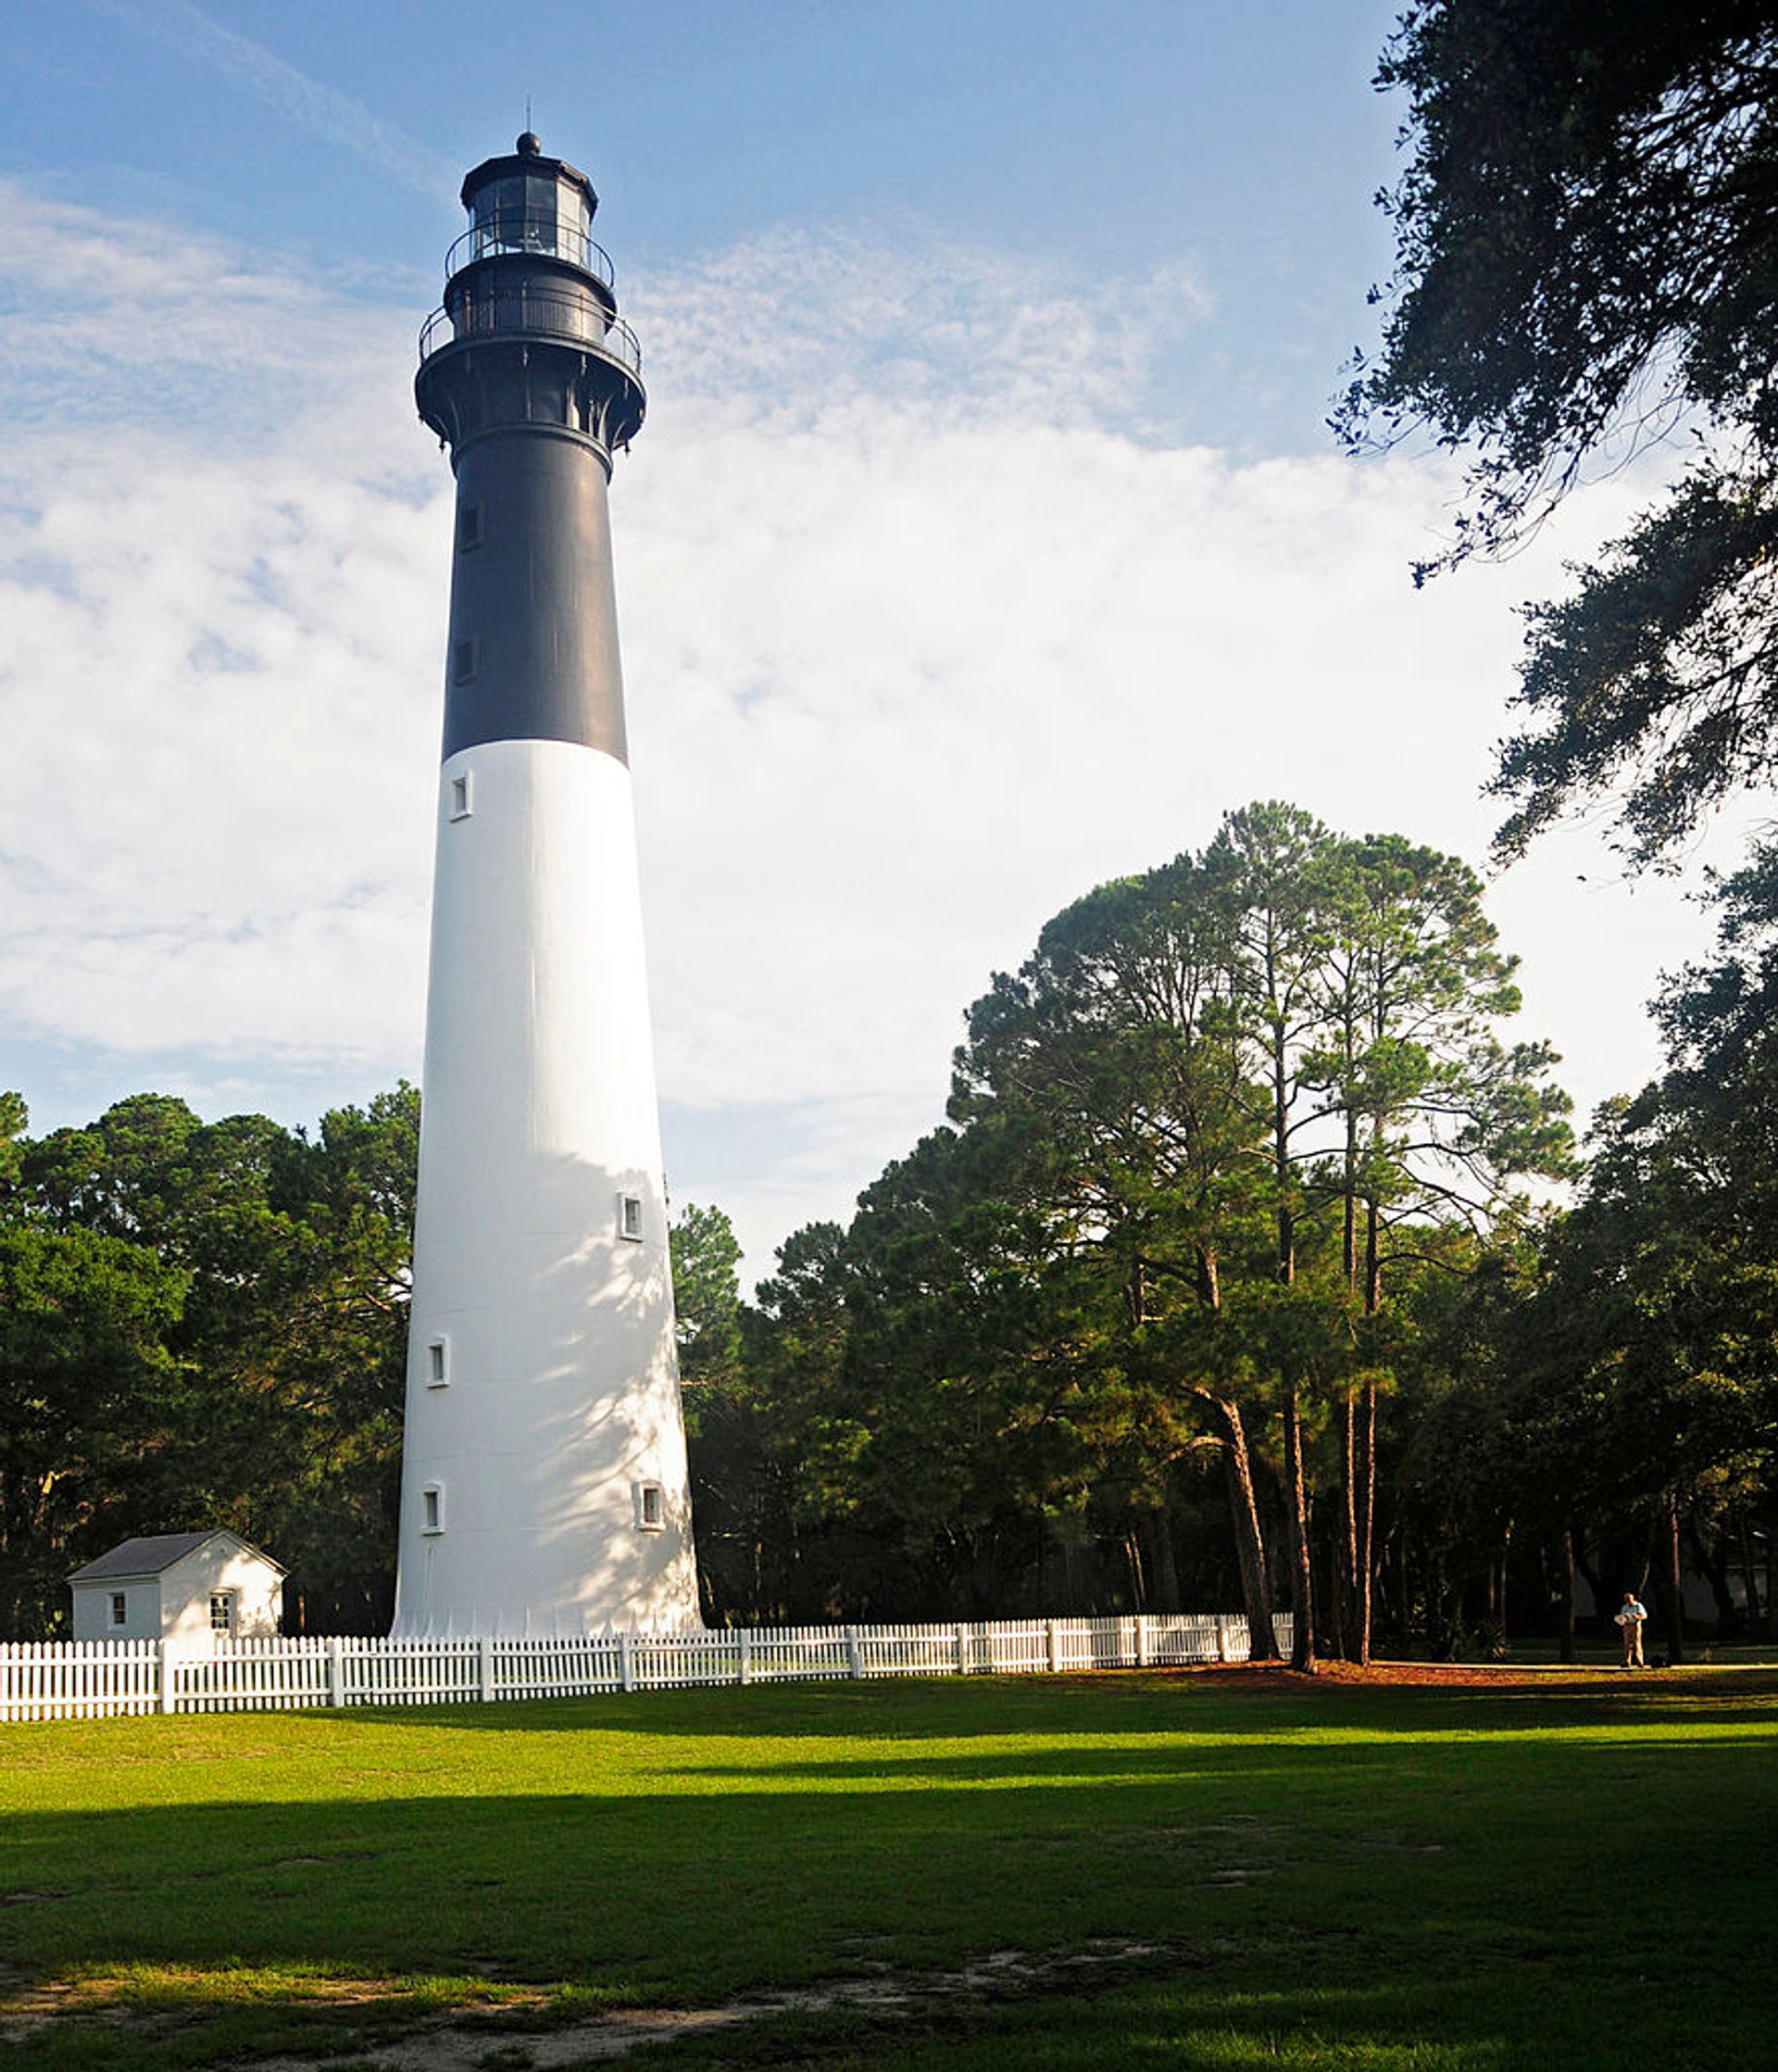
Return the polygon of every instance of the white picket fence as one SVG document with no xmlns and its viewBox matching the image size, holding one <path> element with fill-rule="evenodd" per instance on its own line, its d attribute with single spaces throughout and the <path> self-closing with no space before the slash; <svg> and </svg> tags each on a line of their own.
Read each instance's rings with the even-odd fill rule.
<svg viewBox="0 0 1778 2072">
<path fill-rule="evenodd" d="M 681 1636 L 610 1635 L 541 1638 L 383 1639 L 305 1638 L 219 1641 L 211 1652 L 186 1654 L 155 1641 L 0 1644 L 0 1722 L 151 1714 L 496 1702 L 726 1684 L 956 1674 L 1043 1674 L 1245 1662 L 1250 1654 L 1245 1614 L 1206 1614 L 1058 1619 L 979 1624 L 710 1630 Z M 1288 1655 L 1292 1623 L 1287 1614 L 1274 1620 L 1280 1649 Z"/>
</svg>

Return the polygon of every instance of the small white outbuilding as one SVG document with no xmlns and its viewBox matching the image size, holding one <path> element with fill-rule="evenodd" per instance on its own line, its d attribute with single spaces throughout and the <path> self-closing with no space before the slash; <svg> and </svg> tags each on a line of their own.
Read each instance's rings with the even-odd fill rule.
<svg viewBox="0 0 1778 2072">
<path fill-rule="evenodd" d="M 273 1637 L 278 1633 L 284 1567 L 226 1528 L 131 1538 L 69 1576 L 74 1640 L 153 1639 L 195 1653 L 226 1639 Z"/>
</svg>

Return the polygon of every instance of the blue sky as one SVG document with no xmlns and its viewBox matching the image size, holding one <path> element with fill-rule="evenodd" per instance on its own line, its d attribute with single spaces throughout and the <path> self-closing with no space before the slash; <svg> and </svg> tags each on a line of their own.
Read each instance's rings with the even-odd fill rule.
<svg viewBox="0 0 1778 2072">
<path fill-rule="evenodd" d="M 668 0 L 640 9 L 532 5 L 497 11 L 447 5 L 221 4 L 204 11 L 174 0 L 74 0 L 58 9 L 17 8 L 6 93 L 8 154 L 17 171 L 79 191 L 105 206 L 177 207 L 206 229 L 344 253 L 386 270 L 437 230 L 454 197 L 427 189 L 427 158 L 457 168 L 522 124 L 527 99 L 548 142 L 570 134 L 623 214 L 627 244 L 645 261 L 720 246 L 776 223 L 911 216 L 945 224 L 953 234 L 1079 268 L 1141 270 L 1194 245 L 1242 283 L 1352 305 L 1341 269 L 1357 243 L 1382 249 L 1365 205 L 1388 159 L 1393 117 L 1367 84 L 1392 8 L 1265 0 L 1237 10 L 1196 0 L 1076 8 L 1033 0 L 763 1 L 753 6 Z"/>
<path fill-rule="evenodd" d="M 0 90 L 0 607 L 10 633 L 0 673 L 9 750 L 0 783 L 0 1070 L 48 1128 L 149 1086 L 299 1124 L 418 1071 L 445 584 L 449 472 L 411 414 L 412 337 L 436 298 L 461 172 L 524 125 L 593 175 L 626 310 L 646 351 L 651 418 L 613 491 L 667 1154 L 675 1198 L 727 1206 L 759 1272 L 795 1223 L 833 1214 L 940 1114 L 962 1009 L 1089 885 L 1207 842 L 1225 808 L 1280 795 L 1349 830 L 1389 827 L 1479 859 L 1495 815 L 1479 795 L 1513 682 L 1518 603 L 1560 583 L 1560 561 L 1623 524 L 1644 484 L 1619 476 L 1585 493 L 1521 559 L 1413 591 L 1406 571 L 1448 518 L 1454 478 L 1426 453 L 1357 468 L 1334 453 L 1322 420 L 1389 252 L 1372 194 L 1392 176 L 1396 110 L 1368 84 L 1394 8 L 1363 5 L 678 5 L 599 8 L 69 2 L 11 9 Z M 1525 966 L 1524 1034 L 1553 1036 L 1582 1108 L 1640 1079 L 1654 1056 L 1641 1002 L 1702 935 L 1677 885 L 1628 885 L 1585 827 L 1505 876 L 1490 906 Z"/>
</svg>

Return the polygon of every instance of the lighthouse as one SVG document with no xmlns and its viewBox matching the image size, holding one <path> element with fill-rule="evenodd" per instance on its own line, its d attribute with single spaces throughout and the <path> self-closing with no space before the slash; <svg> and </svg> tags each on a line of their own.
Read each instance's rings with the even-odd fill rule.
<svg viewBox="0 0 1778 2072">
<path fill-rule="evenodd" d="M 450 451 L 456 488 L 394 1621 L 396 1636 L 689 1630 L 698 1619 L 607 505 L 612 459 L 642 425 L 645 400 L 635 336 L 619 318 L 609 259 L 589 234 L 597 199 L 588 180 L 525 133 L 513 153 L 476 166 L 460 191 L 471 224 L 447 254 L 444 306 L 422 329 L 416 396 L 420 417 Z"/>
</svg>

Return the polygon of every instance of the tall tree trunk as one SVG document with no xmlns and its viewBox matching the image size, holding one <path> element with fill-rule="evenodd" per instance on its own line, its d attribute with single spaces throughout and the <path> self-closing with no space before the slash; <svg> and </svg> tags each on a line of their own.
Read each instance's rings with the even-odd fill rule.
<svg viewBox="0 0 1778 2072">
<path fill-rule="evenodd" d="M 1751 1529 L 1744 1514 L 1741 1524 L 1738 1539 L 1746 1599 L 1747 1626 L 1756 1635 L 1764 1632 L 1761 1601 Z"/>
<path fill-rule="evenodd" d="M 1371 1660 L 1372 1596 L 1375 1501 L 1377 1483 L 1376 1456 L 1378 1387 L 1373 1375 L 1368 1375 L 1363 1387 L 1362 1419 L 1359 1436 L 1358 1551 L 1355 1616 L 1359 1645 L 1358 1661 L 1367 1667 Z M 1374 1319 L 1382 1310 L 1383 1293 L 1380 1216 L 1375 1199 L 1366 1202 L 1363 1308 L 1366 1319 Z"/>
<path fill-rule="evenodd" d="M 1342 1396 L 1340 1425 L 1342 1473 L 1341 1513 L 1342 1534 L 1333 1609 L 1339 1627 L 1337 1651 L 1344 1660 L 1360 1661 L 1359 1611 L 1359 1537 L 1357 1491 L 1358 1465 L 1357 1431 L 1357 1400 L 1349 1389 Z"/>
<path fill-rule="evenodd" d="M 1361 1622 L 1359 1609 L 1359 1530 L 1358 1502 L 1357 1402 L 1353 1391 L 1343 1391 L 1341 1406 L 1341 1445 L 1344 1534 L 1339 1588 L 1343 1611 L 1340 1655 L 1353 1663 L 1361 1660 Z M 1342 1201 L 1342 1278 L 1350 1298 L 1356 1304 L 1359 1298 L 1359 1174 L 1360 1125 L 1358 1110 L 1347 1104 L 1345 1114 Z M 1356 1069 L 1358 1029 L 1349 1013 L 1343 1023 L 1344 1050 L 1348 1082 Z"/>
<path fill-rule="evenodd" d="M 1593 1603 L 1595 1619 L 1607 1620 L 1617 1601 L 1609 1597 L 1602 1578 L 1606 1569 L 1602 1561 L 1596 1565 L 1587 1559 L 1584 1538 L 1576 1541 L 1571 1535 L 1569 1543 L 1576 1569 L 1587 1585 Z"/>
<path fill-rule="evenodd" d="M 1559 1607 L 1559 1660 L 1565 1664 L 1575 1662 L 1575 1560 L 1572 1528 L 1565 1525 L 1559 1537 L 1560 1571 L 1561 1589 Z"/>
<path fill-rule="evenodd" d="M 1291 1597 L 1294 1630 L 1291 1666 L 1296 1670 L 1313 1675 L 1316 1669 L 1313 1622 L 1312 1572 L 1307 1526 L 1300 1397 L 1295 1378 L 1286 1384 L 1284 1409 L 1285 1479 L 1291 1555 Z"/>
<path fill-rule="evenodd" d="M 1665 1576 L 1665 1617 L 1669 1662 L 1677 1666 L 1684 1659 L 1684 1614 L 1681 1567 L 1681 1526 L 1678 1496 L 1675 1490 L 1669 1493 L 1667 1513 L 1662 1538 L 1662 1550 Z"/>
<path fill-rule="evenodd" d="M 1397 1587 L 1397 1608 L 1396 1629 L 1401 1641 L 1404 1645 L 1409 1637 L 1413 1624 L 1412 1578 L 1409 1557 L 1409 1542 L 1404 1530 L 1398 1526 L 1395 1538 L 1395 1555 Z"/>
<path fill-rule="evenodd" d="M 1328 1651 L 1337 1659 L 1347 1659 L 1346 1632 L 1345 1526 L 1345 1494 L 1343 1488 L 1336 1492 L 1335 1516 L 1333 1525 L 1321 1535 L 1326 1545 L 1325 1579 L 1325 1639 Z M 1317 1523 L 1321 1523 L 1326 1513 L 1318 1513 Z"/>
<path fill-rule="evenodd" d="M 1135 1611 L 1139 1614 L 1148 1611 L 1139 1532 L 1133 1526 L 1124 1532 L 1122 1544 L 1127 1578 Z"/>
<path fill-rule="evenodd" d="M 1193 1391 L 1213 1413 L 1222 1438 L 1226 1480 L 1249 1633 L 1250 1660 L 1277 1660 L 1278 1652 L 1258 1513 L 1245 1429 L 1238 1405 L 1200 1388 Z"/>
<path fill-rule="evenodd" d="M 1356 1582 L 1354 1615 L 1358 1663 L 1368 1666 L 1371 1658 L 1372 1582 L 1376 1475 L 1375 1453 L 1378 1390 L 1374 1380 L 1367 1380 L 1363 1391 L 1363 1414 L 1359 1438 L 1359 1474 Z"/>
<path fill-rule="evenodd" d="M 1159 1613 L 1178 1613 L 1183 1609 L 1171 1517 L 1164 1507 L 1147 1515 L 1144 1534 L 1147 1546 L 1149 1610 Z"/>
<path fill-rule="evenodd" d="M 1357 1235 L 1358 1216 L 1358 1179 L 1359 1143 L 1359 1119 L 1356 1110 L 1348 1106 L 1346 1111 L 1346 1139 L 1344 1150 L 1343 1217 L 1342 1222 L 1342 1263 L 1344 1282 L 1348 1289 L 1356 1294 L 1358 1279 Z M 1349 1074 L 1355 1063 L 1353 1033 L 1349 1024 L 1346 1032 L 1346 1055 Z"/>
<path fill-rule="evenodd" d="M 1742 1626 L 1740 1608 L 1735 1604 L 1729 1575 L 1726 1537 L 1721 1538 L 1713 1548 L 1707 1540 L 1695 1515 L 1685 1521 L 1683 1542 L 1690 1548 L 1695 1566 L 1709 1584 L 1716 1613 L 1716 1630 L 1719 1639 L 1737 1637 Z"/>
</svg>

